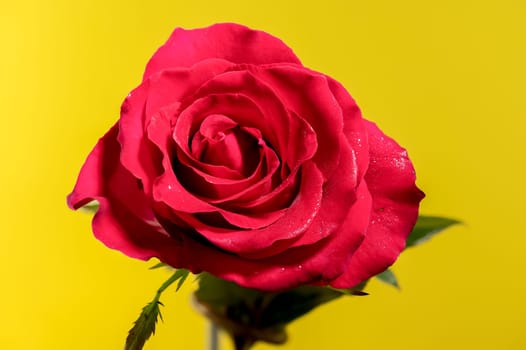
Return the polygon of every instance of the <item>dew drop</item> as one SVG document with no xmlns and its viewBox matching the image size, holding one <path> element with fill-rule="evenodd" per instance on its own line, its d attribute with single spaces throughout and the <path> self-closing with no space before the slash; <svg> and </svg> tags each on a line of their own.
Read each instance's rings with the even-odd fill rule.
<svg viewBox="0 0 526 350">
<path fill-rule="evenodd" d="M 357 138 L 357 143 L 358 147 L 362 147 L 362 139 L 361 138 Z"/>
</svg>

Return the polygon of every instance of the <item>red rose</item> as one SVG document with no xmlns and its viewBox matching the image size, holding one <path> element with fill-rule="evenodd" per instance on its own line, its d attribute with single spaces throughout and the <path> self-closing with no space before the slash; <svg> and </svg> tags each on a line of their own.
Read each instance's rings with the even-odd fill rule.
<svg viewBox="0 0 526 350">
<path fill-rule="evenodd" d="M 305 284 L 329 285 L 340 288 L 351 287 L 386 269 L 399 255 L 416 220 L 422 193 L 415 185 L 415 172 L 405 150 L 362 117 L 356 103 L 343 87 L 332 78 L 304 67 L 290 49 L 275 37 L 234 24 L 219 24 L 207 28 L 191 30 L 176 29 L 168 40 L 154 55 L 148 64 L 142 82 L 124 101 L 119 121 L 97 144 L 84 165 L 68 203 L 74 210 L 96 199 L 100 206 L 93 220 L 93 233 L 108 246 L 140 260 L 155 257 L 172 266 L 198 272 L 205 271 L 247 287 L 273 291 Z"/>
</svg>

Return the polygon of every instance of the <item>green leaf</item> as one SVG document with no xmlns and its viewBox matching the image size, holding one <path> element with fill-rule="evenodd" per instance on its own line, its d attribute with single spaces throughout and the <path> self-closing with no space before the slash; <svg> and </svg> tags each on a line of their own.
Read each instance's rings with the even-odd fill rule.
<svg viewBox="0 0 526 350">
<path fill-rule="evenodd" d="M 435 235 L 447 228 L 453 225 L 461 223 L 459 221 L 448 218 L 429 216 L 419 216 L 415 226 L 406 241 L 406 248 L 423 243 Z"/>
<path fill-rule="evenodd" d="M 148 339 L 155 333 L 155 329 L 158 318 L 162 318 L 159 307 L 162 303 L 158 300 L 154 300 L 146 305 L 143 309 L 138 319 L 134 322 L 134 326 L 129 332 L 127 339 L 126 338 L 125 350 L 141 350 Z"/>
<path fill-rule="evenodd" d="M 165 281 L 157 291 L 153 300 L 144 307 L 138 318 L 134 323 L 134 325 L 128 334 L 125 345 L 125 350 L 139 350 L 143 349 L 145 342 L 155 333 L 155 329 L 158 318 L 162 319 L 162 314 L 161 316 L 159 305 L 163 305 L 159 300 L 162 293 L 172 284 L 178 280 L 176 291 L 179 290 L 182 285 L 187 278 L 190 272 L 184 269 L 177 269 L 169 279 Z"/>
<path fill-rule="evenodd" d="M 177 276 L 178 282 L 176 289 L 176 291 L 178 291 L 186 280 L 190 273 L 188 270 L 180 269 L 176 271 L 177 272 L 173 275 Z"/>
<path fill-rule="evenodd" d="M 375 276 L 377 279 L 398 289 L 400 289 L 397 279 L 393 272 L 388 269 L 383 272 Z"/>
</svg>

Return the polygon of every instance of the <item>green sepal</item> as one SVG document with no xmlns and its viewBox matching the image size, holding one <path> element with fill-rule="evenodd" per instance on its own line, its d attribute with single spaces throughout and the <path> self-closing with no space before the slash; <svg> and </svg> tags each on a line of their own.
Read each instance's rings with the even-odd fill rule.
<svg viewBox="0 0 526 350">
<path fill-rule="evenodd" d="M 264 327 L 270 327 L 283 326 L 304 315 L 321 305 L 340 297 L 344 294 L 331 288 L 312 286 L 302 286 L 284 292 L 276 293 L 273 295 L 262 313 L 260 323 Z"/>
<path fill-rule="evenodd" d="M 453 225 L 461 223 L 460 221 L 453 219 L 441 217 L 429 216 L 419 216 L 417 221 L 412 231 L 406 241 L 406 248 L 420 244 L 426 241 L 435 235 L 447 228 Z"/>
<path fill-rule="evenodd" d="M 232 282 L 227 281 L 203 272 L 198 278 L 199 288 L 193 295 L 201 312 L 219 326 L 231 334 L 233 339 L 242 339 L 249 342 L 262 341 L 275 344 L 280 344 L 286 342 L 287 336 L 285 328 L 287 324 L 304 315 L 318 306 L 347 294 L 352 294 L 352 290 L 339 290 L 328 287 L 304 286 L 280 292 L 265 292 L 242 287 Z M 354 291 L 359 293 L 359 287 Z"/>
<path fill-rule="evenodd" d="M 81 207 L 80 210 L 90 213 L 95 213 L 98 211 L 99 207 L 100 206 L 98 201 L 97 200 L 93 200 Z"/>
<path fill-rule="evenodd" d="M 377 279 L 398 289 L 400 289 L 397 279 L 395 275 L 391 270 L 388 269 L 383 272 L 375 276 Z"/>
<path fill-rule="evenodd" d="M 344 289 L 334 288 L 330 286 L 326 286 L 325 288 L 332 289 L 330 290 L 336 291 L 344 295 L 351 296 L 365 296 L 369 295 L 369 294 L 363 291 L 369 280 L 367 280 L 363 282 L 354 287 Z"/>
<path fill-rule="evenodd" d="M 168 265 L 162 262 L 160 262 L 154 265 L 149 268 L 150 270 L 157 269 L 163 267 L 168 266 Z"/>
</svg>

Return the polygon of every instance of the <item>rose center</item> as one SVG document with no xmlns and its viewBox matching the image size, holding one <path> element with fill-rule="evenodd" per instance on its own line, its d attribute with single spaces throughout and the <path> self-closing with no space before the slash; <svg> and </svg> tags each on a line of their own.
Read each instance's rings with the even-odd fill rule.
<svg viewBox="0 0 526 350">
<path fill-rule="evenodd" d="M 195 133 L 191 141 L 191 152 L 196 159 L 208 164 L 228 167 L 229 169 L 237 171 L 244 176 L 248 176 L 253 172 L 259 161 L 258 140 L 251 134 L 241 127 L 233 120 L 223 115 L 217 114 L 213 114 L 205 118 L 200 126 L 199 130 Z"/>
</svg>

